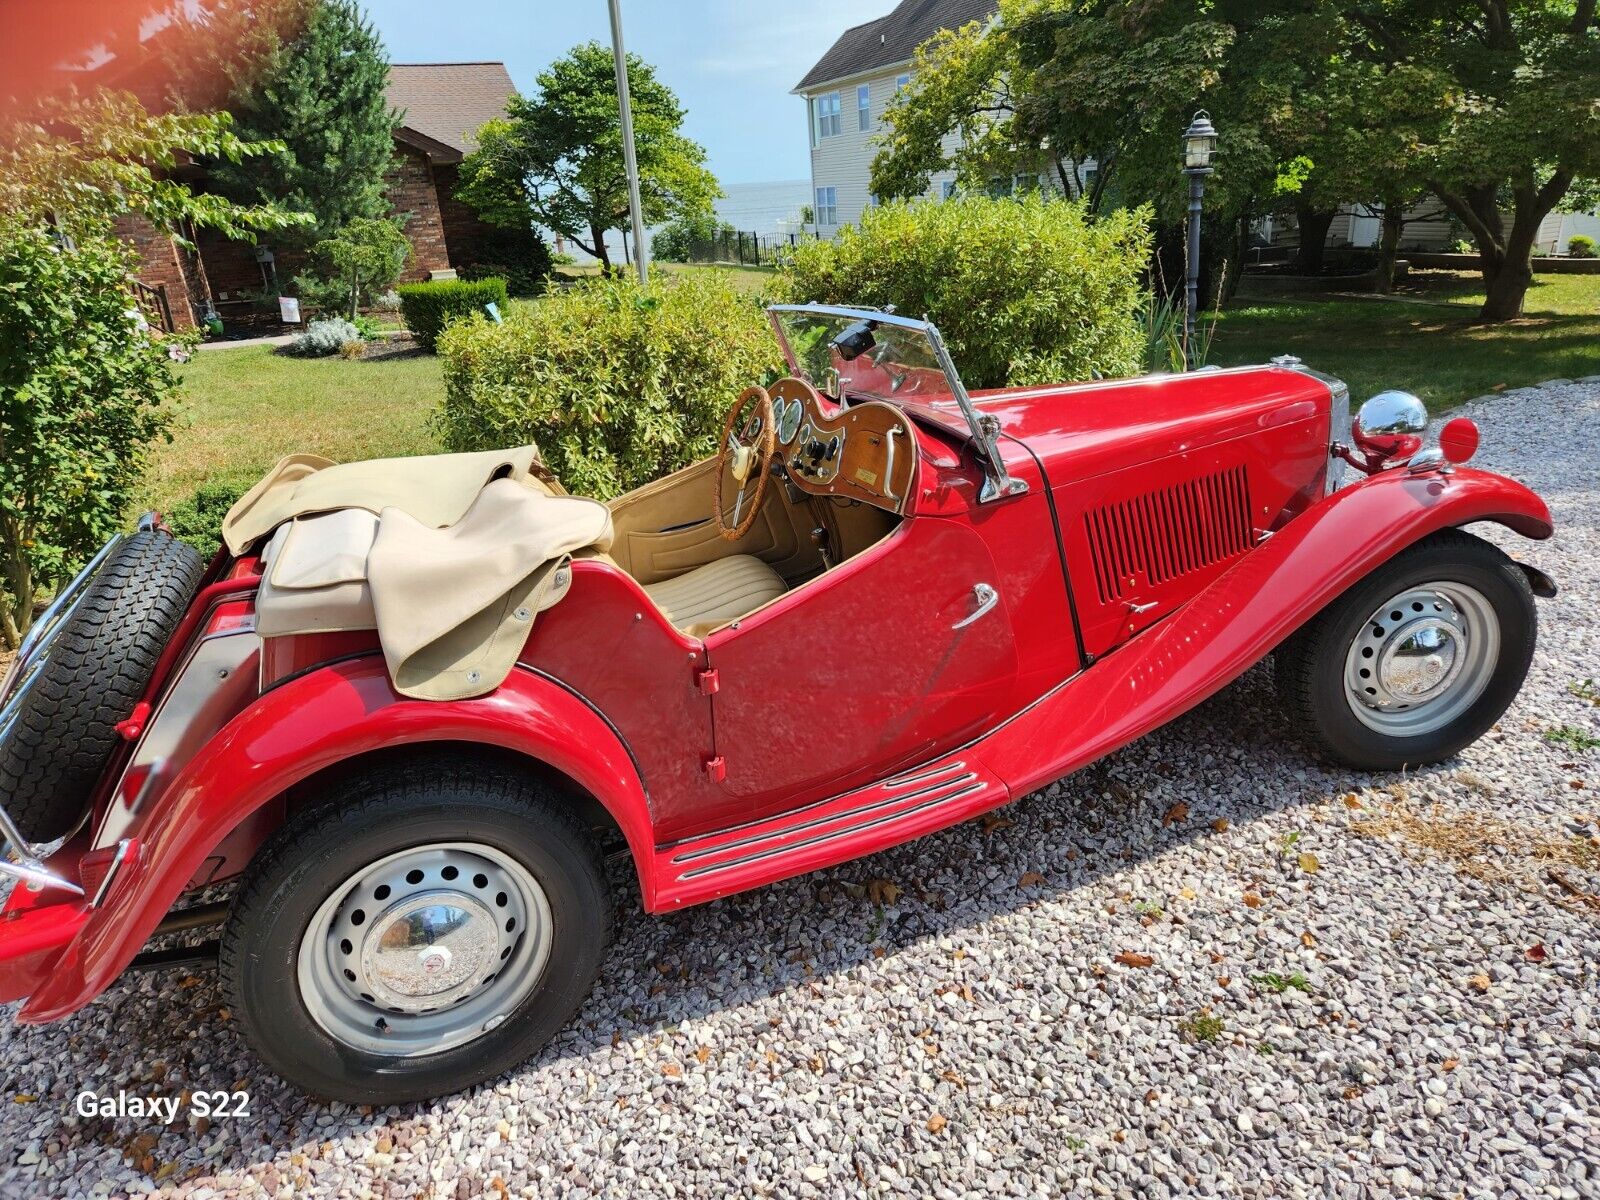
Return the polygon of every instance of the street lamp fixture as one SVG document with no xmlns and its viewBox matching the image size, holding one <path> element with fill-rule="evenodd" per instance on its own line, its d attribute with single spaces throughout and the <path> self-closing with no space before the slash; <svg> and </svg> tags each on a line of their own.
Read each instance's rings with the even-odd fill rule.
<svg viewBox="0 0 1600 1200">
<path fill-rule="evenodd" d="M 1200 261 L 1201 216 L 1206 177 L 1212 172 L 1211 161 L 1216 151 L 1218 135 L 1206 111 L 1197 111 L 1183 136 L 1184 172 L 1189 178 L 1190 185 L 1187 236 L 1187 259 L 1184 349 L 1186 367 L 1193 369 L 1197 355 L 1196 331 Z"/>
</svg>

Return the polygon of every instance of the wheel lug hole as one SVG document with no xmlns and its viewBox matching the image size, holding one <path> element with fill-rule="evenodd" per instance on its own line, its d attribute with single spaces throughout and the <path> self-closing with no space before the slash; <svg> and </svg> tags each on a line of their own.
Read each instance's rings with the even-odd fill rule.
<svg viewBox="0 0 1600 1200">
<path fill-rule="evenodd" d="M 406 874 L 406 880 L 409 884 L 416 885 L 421 883 L 425 877 L 424 872 L 419 869 L 414 869 Z"/>
</svg>

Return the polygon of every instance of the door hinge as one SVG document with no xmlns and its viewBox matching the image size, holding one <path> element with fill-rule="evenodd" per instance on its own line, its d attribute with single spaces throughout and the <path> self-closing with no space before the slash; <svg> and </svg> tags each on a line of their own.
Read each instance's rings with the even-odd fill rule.
<svg viewBox="0 0 1600 1200">
<path fill-rule="evenodd" d="M 722 783 L 726 776 L 726 768 L 724 756 L 707 757 L 702 764 L 709 779 L 714 783 Z"/>
<path fill-rule="evenodd" d="M 709 696 L 718 692 L 720 685 L 718 670 L 714 668 L 707 668 L 696 672 L 696 685 L 701 694 Z"/>
</svg>

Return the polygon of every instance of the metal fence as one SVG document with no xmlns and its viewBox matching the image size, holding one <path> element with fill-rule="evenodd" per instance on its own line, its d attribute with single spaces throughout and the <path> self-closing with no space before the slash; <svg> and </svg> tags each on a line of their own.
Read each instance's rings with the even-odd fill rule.
<svg viewBox="0 0 1600 1200">
<path fill-rule="evenodd" d="M 760 234 L 729 229 L 719 231 L 714 237 L 691 241 L 687 248 L 687 262 L 702 264 L 730 264 L 760 266 L 776 265 L 782 257 L 810 235 L 797 233 L 781 234 Z"/>
</svg>

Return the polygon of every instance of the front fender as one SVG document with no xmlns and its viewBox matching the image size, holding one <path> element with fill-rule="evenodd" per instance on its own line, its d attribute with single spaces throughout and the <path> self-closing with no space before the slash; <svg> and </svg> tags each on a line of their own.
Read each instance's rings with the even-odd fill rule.
<svg viewBox="0 0 1600 1200">
<path fill-rule="evenodd" d="M 93 911 L 18 1016 L 25 1023 L 44 1023 L 76 1011 L 104 990 L 133 959 L 213 849 L 243 818 L 293 785 L 352 756 L 399 746 L 450 741 L 482 744 L 519 752 L 563 772 L 603 804 L 619 825 L 642 873 L 652 860 L 653 841 L 647 797 L 628 749 L 608 724 L 580 698 L 543 676 L 519 667 L 495 693 L 468 701 L 435 702 L 406 699 L 393 690 L 382 658 L 368 657 L 322 667 L 266 693 L 220 731 L 156 800 L 140 824 L 138 861 L 122 870 L 105 900 Z"/>
<path fill-rule="evenodd" d="M 1437 530 L 1486 520 L 1499 522 L 1528 537 L 1546 539 L 1554 531 L 1547 505 L 1527 487 L 1503 476 L 1471 469 L 1418 476 L 1396 468 L 1335 492 L 1287 524 L 1198 593 L 1185 606 L 1067 682 L 978 745 L 980 756 L 1019 795 L 1063 776 L 1115 750 L 1189 710 L 1241 675 L 1336 597 L 1392 556 Z"/>
</svg>

